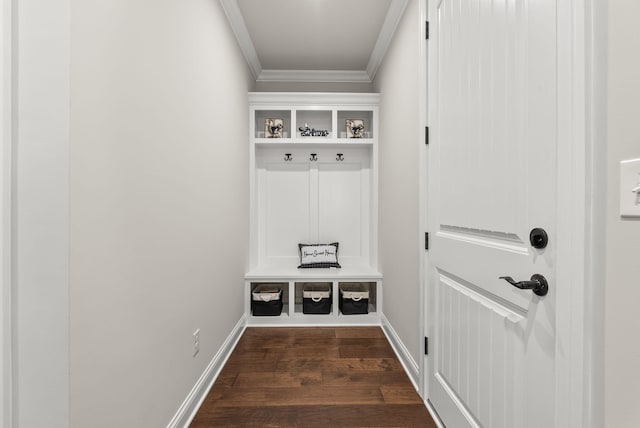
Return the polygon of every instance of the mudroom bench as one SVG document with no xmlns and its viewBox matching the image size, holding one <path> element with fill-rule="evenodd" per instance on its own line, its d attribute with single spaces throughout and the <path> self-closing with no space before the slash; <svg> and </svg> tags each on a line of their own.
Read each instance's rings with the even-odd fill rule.
<svg viewBox="0 0 640 428">
<path fill-rule="evenodd" d="M 378 116 L 379 94 L 347 93 L 285 93 L 256 92 L 248 94 L 250 215 L 248 271 L 245 275 L 245 309 L 247 324 L 255 326 L 294 325 L 379 325 L 382 312 L 382 276 L 378 269 Z M 297 268 L 303 264 L 301 245 L 335 246 L 336 264 L 342 268 Z"/>
<path fill-rule="evenodd" d="M 375 325 L 380 325 L 380 315 L 382 311 L 382 275 L 374 269 L 360 268 L 322 269 L 311 269 L 261 268 L 248 272 L 245 276 L 245 310 L 248 326 L 273 326 L 277 325 L 298 326 Z M 279 315 L 263 316 L 253 315 L 251 302 L 254 290 L 270 285 L 281 289 L 282 310 Z M 367 312 L 354 314 L 341 310 L 340 299 L 340 289 L 350 288 L 364 289 L 368 299 Z M 304 293 L 305 289 L 326 289 L 330 291 L 327 304 L 329 313 L 304 313 L 303 307 Z"/>
</svg>

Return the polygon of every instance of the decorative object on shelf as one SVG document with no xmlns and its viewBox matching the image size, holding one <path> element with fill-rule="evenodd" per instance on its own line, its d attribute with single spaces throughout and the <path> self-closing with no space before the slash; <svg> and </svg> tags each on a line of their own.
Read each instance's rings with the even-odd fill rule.
<svg viewBox="0 0 640 428">
<path fill-rule="evenodd" d="M 364 124 L 364 120 L 360 119 L 347 119 L 346 122 L 347 138 L 363 138 L 364 134 L 365 125 Z"/>
<path fill-rule="evenodd" d="M 292 161 L 293 157 L 292 159 L 291 153 L 285 153 L 284 160 L 287 161 Z"/>
<path fill-rule="evenodd" d="M 310 128 L 306 122 L 304 126 L 305 127 L 299 127 L 299 131 L 301 132 L 301 137 L 325 137 L 329 135 L 329 131 L 327 130 L 318 130 L 314 128 Z"/>
<path fill-rule="evenodd" d="M 317 155 L 316 153 L 311 153 L 310 156 L 310 161 L 316 161 L 318 160 Z"/>
<path fill-rule="evenodd" d="M 300 255 L 300 264 L 297 268 L 329 268 L 333 267 L 338 268 L 342 268 L 338 262 L 338 249 L 339 243 L 335 242 L 336 243 L 324 244 L 298 244 Z"/>
<path fill-rule="evenodd" d="M 284 120 L 277 118 L 265 118 L 265 134 L 267 138 L 282 138 L 283 136 Z"/>
<path fill-rule="evenodd" d="M 344 157 L 342 153 L 338 153 L 336 156 L 336 161 L 344 161 Z"/>
</svg>

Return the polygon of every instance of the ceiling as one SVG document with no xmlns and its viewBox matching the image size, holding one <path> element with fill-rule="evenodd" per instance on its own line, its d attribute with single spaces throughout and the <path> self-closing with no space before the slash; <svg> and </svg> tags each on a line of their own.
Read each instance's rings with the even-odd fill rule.
<svg viewBox="0 0 640 428">
<path fill-rule="evenodd" d="M 293 82 L 371 82 L 374 77 L 388 47 L 408 0 L 220 0 L 229 21 L 256 81 Z"/>
</svg>

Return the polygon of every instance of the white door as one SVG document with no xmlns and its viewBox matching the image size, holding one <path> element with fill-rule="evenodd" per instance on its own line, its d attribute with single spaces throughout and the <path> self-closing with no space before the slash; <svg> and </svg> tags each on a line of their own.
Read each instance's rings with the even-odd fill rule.
<svg viewBox="0 0 640 428">
<path fill-rule="evenodd" d="M 556 2 L 552 0 L 429 0 L 429 120 L 432 136 L 428 154 L 430 246 L 428 256 L 430 354 L 428 376 L 429 398 L 447 428 L 474 426 L 491 428 L 554 427 L 555 414 L 555 311 L 557 91 L 556 86 Z M 531 290 L 521 290 L 498 277 L 509 276 L 518 282 L 528 280 L 536 273 L 548 281 L 549 293 L 540 297 Z M 544 228 L 550 240 L 546 249 L 535 249 L 529 239 L 533 228 Z"/>
</svg>

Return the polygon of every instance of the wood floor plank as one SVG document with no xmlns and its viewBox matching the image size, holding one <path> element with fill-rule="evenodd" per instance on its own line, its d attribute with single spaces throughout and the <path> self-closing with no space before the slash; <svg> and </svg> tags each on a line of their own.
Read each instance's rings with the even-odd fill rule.
<svg viewBox="0 0 640 428">
<path fill-rule="evenodd" d="M 322 381 L 322 372 L 317 371 L 275 372 L 270 372 L 261 373 L 239 373 L 235 379 L 233 386 L 236 387 L 261 388 L 272 388 L 297 387 L 317 385 L 321 385 Z"/>
<path fill-rule="evenodd" d="M 277 364 L 276 371 L 304 370 L 329 370 L 374 371 L 403 371 L 402 367 L 395 358 L 340 358 L 336 359 L 298 358 L 290 360 L 280 360 Z"/>
<path fill-rule="evenodd" d="M 275 413 L 272 408 L 256 407 L 233 408 L 227 407 L 218 408 L 206 413 L 199 413 L 190 428 L 223 427 L 277 427 L 284 428 L 303 427 L 307 428 L 370 427 L 437 428 L 424 406 L 414 404 L 412 405 L 376 405 L 354 406 L 345 405 L 331 406 L 287 406 L 279 407 Z"/>
<path fill-rule="evenodd" d="M 277 409 L 275 413 L 272 408 L 246 406 L 248 407 L 217 407 L 204 411 L 199 412 L 189 427 L 194 428 L 223 427 L 240 427 L 253 428 L 272 427 L 287 428 L 298 427 L 297 422 L 299 418 L 298 413 L 299 407 L 295 406 L 291 407 L 282 407 Z"/>
<path fill-rule="evenodd" d="M 223 372 L 229 373 L 254 372 L 275 371 L 278 363 L 279 359 L 273 356 L 273 355 L 267 358 L 265 351 L 265 356 L 261 358 L 233 358 L 233 356 L 228 360 L 223 369 Z"/>
<path fill-rule="evenodd" d="M 359 345 L 351 346 L 345 345 L 339 347 L 339 352 L 340 358 L 394 358 L 395 354 L 390 346 L 365 346 Z"/>
<path fill-rule="evenodd" d="M 236 349 L 244 351 L 246 350 L 249 351 L 255 349 L 259 349 L 263 350 L 273 348 L 286 348 L 292 346 L 292 341 L 290 337 L 268 337 L 266 338 L 253 338 L 249 340 L 240 340 L 236 346 Z"/>
<path fill-rule="evenodd" d="M 434 423 L 380 328 L 372 327 L 328 328 L 281 327 L 277 328 L 247 328 L 193 420 L 191 427 L 403 427 L 417 427 L 436 428 Z"/>
<path fill-rule="evenodd" d="M 242 352 L 234 352 L 229 356 L 228 362 L 247 361 L 253 361 L 264 360 L 267 355 L 268 350 L 261 348 L 254 348 L 250 349 L 243 349 Z"/>
<path fill-rule="evenodd" d="M 214 385 L 209 394 L 217 406 L 226 407 L 262 406 L 269 407 L 289 406 L 293 405 L 302 406 L 308 405 L 369 404 L 383 404 L 384 400 L 379 388 L 358 387 L 345 389 L 340 389 L 323 387 L 275 388 L 227 387 L 218 387 Z"/>
<path fill-rule="evenodd" d="M 337 339 L 334 337 L 296 337 L 289 346 L 296 347 L 322 347 L 329 346 L 334 347 L 338 345 Z"/>
<path fill-rule="evenodd" d="M 216 384 L 223 386 L 232 387 L 235 382 L 238 375 L 235 373 L 222 371 L 216 380 Z"/>
<path fill-rule="evenodd" d="M 334 341 L 338 346 L 347 347 L 376 347 L 385 348 L 389 350 L 392 350 L 386 338 L 338 338 Z"/>
<path fill-rule="evenodd" d="M 378 372 L 356 371 L 324 371 L 322 374 L 322 386 L 329 386 L 347 388 L 366 386 L 371 387 L 379 387 L 382 385 L 406 385 L 408 381 L 406 375 L 402 372 Z"/>
<path fill-rule="evenodd" d="M 375 327 L 344 327 L 335 330 L 335 337 L 339 339 L 344 338 L 359 338 L 357 339 L 366 338 L 385 338 L 384 332 L 381 328 Z"/>
<path fill-rule="evenodd" d="M 284 359 L 311 358 L 316 358 L 337 359 L 341 357 L 341 349 L 337 346 L 310 346 L 306 347 L 292 347 L 284 350 L 278 349 L 271 349 L 267 350 L 266 358 L 276 358 L 280 360 Z"/>
<path fill-rule="evenodd" d="M 386 403 L 399 404 L 423 404 L 422 400 L 413 387 L 413 386 L 404 384 L 406 385 L 383 385 L 379 387 Z"/>
<path fill-rule="evenodd" d="M 336 427 L 407 427 L 436 428 L 427 411 L 423 405 L 370 405 L 356 406 L 340 405 L 332 407 L 307 407 L 299 410 L 297 423 L 299 427 L 317 428 Z"/>
<path fill-rule="evenodd" d="M 335 337 L 335 328 L 309 327 L 280 327 L 274 328 L 252 327 L 248 327 L 243 334 L 243 338 L 252 338 L 281 337 L 292 337 Z"/>
</svg>

